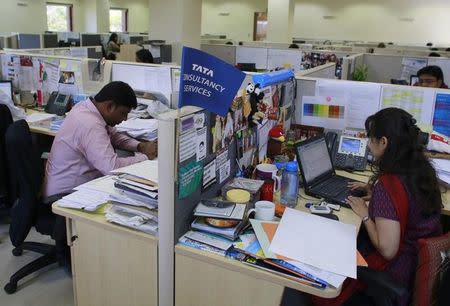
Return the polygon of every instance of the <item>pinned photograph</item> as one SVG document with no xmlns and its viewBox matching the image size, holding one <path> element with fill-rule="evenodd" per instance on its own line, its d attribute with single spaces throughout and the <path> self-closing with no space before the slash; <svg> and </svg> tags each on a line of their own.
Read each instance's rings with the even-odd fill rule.
<svg viewBox="0 0 450 306">
<path fill-rule="evenodd" d="M 60 75 L 59 83 L 64 84 L 74 84 L 75 82 L 75 76 L 73 71 L 62 71 L 61 70 Z"/>
</svg>

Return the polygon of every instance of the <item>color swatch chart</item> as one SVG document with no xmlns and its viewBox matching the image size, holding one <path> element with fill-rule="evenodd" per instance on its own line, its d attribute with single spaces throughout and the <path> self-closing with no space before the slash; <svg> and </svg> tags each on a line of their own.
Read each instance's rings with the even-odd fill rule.
<svg viewBox="0 0 450 306">
<path fill-rule="evenodd" d="M 334 105 L 316 104 L 309 104 L 305 103 L 304 106 L 303 111 L 303 115 L 305 116 L 325 118 L 329 118 L 342 119 L 344 118 L 345 106 Z"/>
</svg>

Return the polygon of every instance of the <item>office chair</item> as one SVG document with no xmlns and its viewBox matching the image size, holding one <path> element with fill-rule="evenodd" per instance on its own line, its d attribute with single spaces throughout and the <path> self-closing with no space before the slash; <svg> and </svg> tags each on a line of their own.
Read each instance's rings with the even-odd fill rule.
<svg viewBox="0 0 450 306">
<path fill-rule="evenodd" d="M 448 284 L 448 277 L 449 270 L 444 271 L 441 263 L 442 261 L 440 252 L 450 250 L 450 232 L 438 237 L 423 238 L 418 240 L 418 263 L 412 297 L 412 305 L 418 306 L 437 305 L 444 305 L 447 301 L 439 301 L 440 296 L 448 295 L 448 288 L 442 288 Z M 387 273 L 378 271 L 364 267 L 357 267 L 357 278 L 367 284 L 367 288 L 364 293 L 371 301 L 373 306 L 393 306 L 397 305 L 397 299 L 406 292 L 406 288 L 391 278 Z M 346 306 L 361 305 L 357 298 L 343 305 Z M 439 280 L 441 272 L 444 276 L 440 285 Z M 367 305 L 367 302 L 363 304 Z"/>
<path fill-rule="evenodd" d="M 12 203 L 14 196 L 12 193 L 11 187 L 9 183 L 9 174 L 8 164 L 6 159 L 5 136 L 7 128 L 11 125 L 13 121 L 11 113 L 8 107 L 4 104 L 0 104 L 0 218 L 7 216 L 9 213 L 9 209 L 12 205 Z"/>
<path fill-rule="evenodd" d="M 51 211 L 51 205 L 45 205 L 40 202 L 39 196 L 43 175 L 43 166 L 36 148 L 33 146 L 31 136 L 28 125 L 25 120 L 19 120 L 9 126 L 6 133 L 5 138 L 7 160 L 9 164 L 14 171 L 15 175 L 10 176 L 12 184 L 17 188 L 17 200 L 10 211 L 11 219 L 9 234 L 12 243 L 15 248 L 11 251 L 14 256 L 21 256 L 24 249 L 33 251 L 44 255 L 26 265 L 10 277 L 9 283 L 3 289 L 9 294 L 14 293 L 17 289 L 17 285 L 18 281 L 36 271 L 49 265 L 57 262 L 57 244 L 65 242 L 58 240 L 56 246 L 42 243 L 30 242 L 24 242 L 32 226 L 34 226 L 38 232 L 47 235 L 55 236 L 55 231 L 56 217 Z"/>
</svg>

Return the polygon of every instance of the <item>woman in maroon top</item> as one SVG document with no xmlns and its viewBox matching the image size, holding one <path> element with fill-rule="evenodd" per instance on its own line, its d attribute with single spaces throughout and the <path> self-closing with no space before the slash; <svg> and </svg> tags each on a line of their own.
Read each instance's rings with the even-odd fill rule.
<svg viewBox="0 0 450 306">
<path fill-rule="evenodd" d="M 352 189 L 364 189 L 366 196 L 362 197 L 349 197 L 348 202 L 355 213 L 362 218 L 366 235 L 358 235 L 358 248 L 365 258 L 370 268 L 381 271 L 385 271 L 400 283 L 409 288 L 407 294 L 398 301 L 399 306 L 408 305 L 411 296 L 417 262 L 417 242 L 419 238 L 431 237 L 441 235 L 440 214 L 442 201 L 435 170 L 425 156 L 422 147 L 418 142 L 418 136 L 419 130 L 413 117 L 405 111 L 397 108 L 386 108 L 367 118 L 365 125 L 369 140 L 369 146 L 374 157 L 374 174 L 368 184 L 356 183 L 351 184 Z M 365 284 L 353 279 L 347 279 L 339 296 L 333 299 L 327 299 L 311 296 L 315 306 L 355 304 L 351 297 L 358 291 L 364 290 Z M 306 297 L 298 292 L 285 288 L 281 305 L 304 305 Z"/>
<path fill-rule="evenodd" d="M 424 155 L 422 146 L 418 142 L 418 136 L 419 130 L 416 125 L 416 120 L 406 111 L 396 108 L 386 108 L 371 116 L 366 121 L 366 129 L 369 140 L 369 146 L 375 159 L 374 168 L 374 174 L 368 185 L 353 183 L 351 188 L 364 188 L 369 196 L 365 198 L 349 197 L 348 201 L 355 213 L 359 215 L 362 219 L 373 249 L 366 257 L 369 267 L 387 272 L 395 279 L 409 289 L 407 294 L 401 298 L 398 305 L 408 305 L 412 291 L 417 263 L 417 239 L 441 235 L 440 214 L 442 200 L 435 171 L 428 159 Z M 365 203 L 370 199 L 369 206 Z"/>
</svg>

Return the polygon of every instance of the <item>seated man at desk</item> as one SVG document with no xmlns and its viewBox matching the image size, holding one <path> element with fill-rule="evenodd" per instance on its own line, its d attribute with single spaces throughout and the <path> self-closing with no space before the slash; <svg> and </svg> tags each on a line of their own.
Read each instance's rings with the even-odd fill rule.
<svg viewBox="0 0 450 306">
<path fill-rule="evenodd" d="M 417 73 L 417 75 L 419 79 L 417 83 L 414 84 L 414 86 L 428 87 L 433 88 L 443 88 L 447 89 L 448 87 L 444 82 L 444 76 L 442 70 L 439 66 L 427 66 L 420 69 Z"/>
<path fill-rule="evenodd" d="M 103 175 L 107 175 L 112 170 L 149 159 L 155 158 L 157 154 L 157 142 L 140 142 L 117 132 L 114 126 L 127 119 L 128 113 L 137 106 L 137 100 L 134 92 L 130 86 L 123 82 L 116 81 L 108 84 L 102 88 L 98 94 L 76 105 L 69 113 L 54 140 L 47 164 L 44 186 L 44 197 L 48 197 L 69 192 L 75 187 Z M 139 153 L 131 157 L 119 157 L 114 150 L 116 148 Z"/>
</svg>

